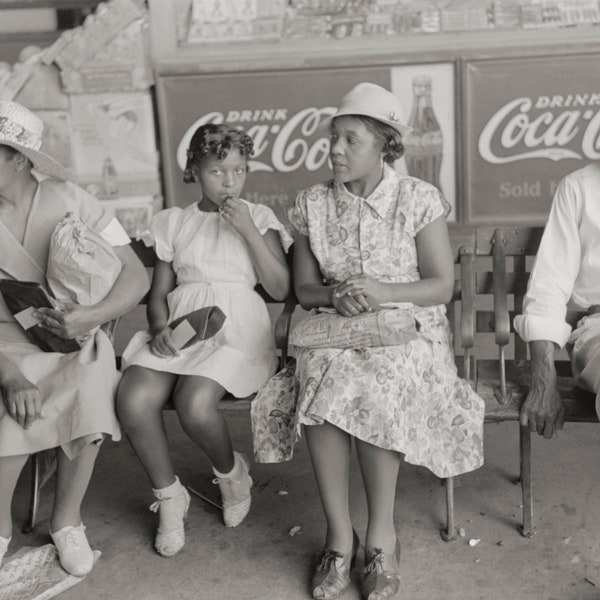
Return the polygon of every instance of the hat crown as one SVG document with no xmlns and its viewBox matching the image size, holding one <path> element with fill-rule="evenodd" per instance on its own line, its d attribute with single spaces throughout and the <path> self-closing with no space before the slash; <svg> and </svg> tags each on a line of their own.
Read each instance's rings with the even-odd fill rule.
<svg viewBox="0 0 600 600">
<path fill-rule="evenodd" d="M 370 116 L 381 121 L 400 125 L 404 125 L 404 112 L 401 103 L 393 93 L 378 85 L 365 82 L 357 85 L 344 96 L 338 109 L 338 113 L 345 114 L 354 114 Z"/>
<path fill-rule="evenodd" d="M 0 101 L 0 144 L 6 143 L 10 145 L 14 144 L 35 150 L 39 150 L 42 144 L 43 122 L 36 114 L 18 103 L 5 100 Z"/>
</svg>

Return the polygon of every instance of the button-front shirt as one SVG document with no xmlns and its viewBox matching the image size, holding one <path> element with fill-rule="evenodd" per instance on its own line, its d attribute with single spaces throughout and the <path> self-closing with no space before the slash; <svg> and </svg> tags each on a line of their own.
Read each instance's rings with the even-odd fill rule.
<svg viewBox="0 0 600 600">
<path fill-rule="evenodd" d="M 316 185 L 300 193 L 293 208 L 289 212 L 290 221 L 298 232 L 309 237 L 311 248 L 319 264 L 323 276 L 330 282 L 341 281 L 353 275 L 365 273 L 383 282 L 412 282 L 420 279 L 418 267 L 415 237 L 422 228 L 447 212 L 448 205 L 437 188 L 424 181 L 397 173 L 386 164 L 383 179 L 367 198 L 357 196 L 348 191 L 344 184 L 332 181 Z"/>
<path fill-rule="evenodd" d="M 524 301 L 523 315 L 515 317 L 515 329 L 525 341 L 549 340 L 563 347 L 569 339 L 571 327 L 565 320 L 568 305 L 586 310 L 591 305 L 600 303 L 600 162 L 596 162 L 566 176 L 561 182 L 555 195 L 547 224 L 541 241 Z"/>
</svg>

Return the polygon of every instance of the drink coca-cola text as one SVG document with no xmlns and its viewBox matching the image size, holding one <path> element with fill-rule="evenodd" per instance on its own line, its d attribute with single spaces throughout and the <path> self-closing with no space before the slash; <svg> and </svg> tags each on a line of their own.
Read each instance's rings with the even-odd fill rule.
<svg viewBox="0 0 600 600">
<path fill-rule="evenodd" d="M 533 158 L 545 158 L 555 161 L 571 158 L 578 159 L 585 157 L 592 160 L 600 159 L 600 93 L 539 96 L 535 102 L 529 97 L 516 98 L 502 106 L 488 121 L 481 132 L 478 142 L 478 149 L 482 158 L 492 164 L 503 164 Z"/>
<path fill-rule="evenodd" d="M 309 107 L 300 110 L 295 114 L 288 117 L 288 109 L 232 110 L 225 113 L 215 111 L 205 114 L 193 123 L 184 134 L 177 149 L 177 162 L 181 169 L 185 168 L 186 152 L 190 139 L 197 128 L 207 123 L 243 125 L 247 133 L 253 138 L 255 152 L 248 164 L 252 172 L 274 172 L 289 173 L 302 168 L 311 172 L 319 169 L 328 161 L 329 151 L 329 134 L 327 130 L 319 130 L 319 125 L 322 120 L 336 111 L 334 107 L 321 108 Z"/>
</svg>

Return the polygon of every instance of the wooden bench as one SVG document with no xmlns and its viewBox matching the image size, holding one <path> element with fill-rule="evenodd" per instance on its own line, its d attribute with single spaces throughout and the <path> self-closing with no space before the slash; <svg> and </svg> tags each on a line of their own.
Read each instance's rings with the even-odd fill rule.
<svg viewBox="0 0 600 600">
<path fill-rule="evenodd" d="M 530 270 L 543 231 L 542 227 L 495 228 L 491 227 L 456 227 L 451 227 L 451 240 L 456 271 L 455 287 L 452 300 L 448 305 L 448 317 L 453 331 L 456 362 L 460 375 L 470 381 L 485 402 L 485 423 L 516 421 L 520 435 L 520 480 L 523 499 L 522 534 L 528 538 L 534 534 L 532 499 L 531 442 L 529 429 L 519 426 L 520 408 L 527 394 L 529 378 L 528 346 L 514 334 L 513 319 L 521 310 Z M 594 395 L 574 387 L 569 361 L 558 360 L 559 388 L 566 404 L 566 421 L 581 422 L 597 422 Z M 290 324 L 297 302 L 295 295 L 291 291 L 275 324 L 274 334 L 282 365 L 287 361 Z M 446 525 L 440 533 L 446 541 L 457 538 L 454 516 L 454 478 L 445 479 L 447 512 Z M 39 455 L 33 455 L 32 468 L 30 516 L 23 530 L 31 530 L 36 518 L 40 482 Z M 133 241 L 133 248 L 146 266 L 152 269 L 155 259 L 153 250 Z M 224 409 L 249 410 L 251 398 L 240 400 L 225 397 L 220 406 Z M 490 345 L 491 336 L 496 356 L 483 356 L 481 348 Z M 583 315 L 571 312 L 568 317 L 572 324 Z M 267 302 L 274 302 L 259 286 L 258 290 Z"/>
<path fill-rule="evenodd" d="M 530 368 L 527 345 L 514 333 L 513 320 L 515 315 L 521 313 L 530 272 L 544 228 L 539 227 L 479 227 L 474 230 L 474 235 L 458 248 L 460 282 L 455 293 L 453 310 L 458 314 L 459 327 L 454 329 L 456 336 L 457 363 L 463 376 L 469 379 L 486 404 L 485 423 L 512 421 L 518 422 L 520 438 L 520 479 L 523 501 L 522 536 L 531 537 L 535 532 L 533 520 L 531 449 L 530 430 L 519 425 L 520 409 L 527 395 L 530 377 Z M 566 422 L 598 422 L 594 395 L 574 386 L 570 361 L 559 359 L 555 362 L 559 379 L 559 390 L 566 404 Z M 453 481 L 449 480 L 447 485 L 448 497 L 448 527 L 442 536 L 446 539 L 455 539 L 453 508 Z M 487 336 L 492 337 L 496 352 L 496 357 L 481 356 L 480 350 L 484 344 L 477 342 Z M 571 312 L 566 319 L 573 325 L 584 314 Z"/>
<path fill-rule="evenodd" d="M 22 528 L 23 533 L 31 532 L 37 521 L 40 493 L 45 484 L 50 480 L 55 470 L 55 463 L 52 451 L 34 453 L 30 459 L 30 488 L 28 517 Z M 292 315 L 298 302 L 292 289 L 284 303 L 274 299 L 259 285 L 255 288 L 267 304 L 284 305 L 274 323 L 274 335 L 275 343 L 279 356 L 279 363 L 282 367 L 288 361 L 288 341 Z M 146 247 L 144 243 L 138 240 L 132 239 L 130 245 L 146 268 L 151 272 L 156 262 L 156 257 L 153 247 Z M 249 411 L 252 396 L 243 399 L 239 399 L 227 394 L 219 403 L 219 409 L 227 410 Z M 113 342 L 120 319 L 116 319 L 103 327 Z M 287 256 L 290 267 L 292 258 L 292 248 Z M 147 301 L 147 295 L 140 301 L 140 305 L 145 305 Z M 120 356 L 117 356 L 117 367 L 120 367 Z M 170 402 L 166 406 L 167 410 L 173 408 Z"/>
</svg>

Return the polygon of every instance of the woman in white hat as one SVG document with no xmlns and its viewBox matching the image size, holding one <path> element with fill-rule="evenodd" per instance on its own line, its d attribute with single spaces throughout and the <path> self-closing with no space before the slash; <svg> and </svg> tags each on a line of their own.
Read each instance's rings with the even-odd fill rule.
<svg viewBox="0 0 600 600">
<path fill-rule="evenodd" d="M 394 505 L 397 475 L 402 455 L 407 462 L 426 467 L 442 479 L 476 469 L 482 464 L 483 402 L 456 373 L 444 305 L 453 292 L 454 270 L 446 222 L 447 204 L 438 189 L 428 183 L 396 172 L 392 164 L 403 154 L 403 139 L 411 130 L 403 123 L 402 108 L 394 94 L 373 83 L 360 83 L 344 97 L 336 113 L 329 119 L 332 180 L 301 191 L 288 215 L 295 230 L 294 279 L 297 296 L 304 309 L 329 311 L 333 318 L 354 318 L 386 308 L 405 309 L 416 324 L 414 339 L 384 346 L 345 348 L 299 347 L 296 353 L 297 402 L 289 416 L 294 428 L 291 438 L 298 439 L 303 424 L 327 523 L 325 548 L 311 580 L 314 599 L 336 598 L 351 584 L 350 573 L 360 542 L 352 525 L 349 504 L 349 472 L 351 443 L 355 444 L 367 498 L 368 524 L 365 536 L 365 566 L 362 582 L 363 598 L 370 600 L 393 598 L 398 593 L 400 547 L 394 525 Z M 255 448 L 278 427 L 264 427 L 274 410 L 265 391 L 254 400 Z"/>
<path fill-rule="evenodd" d="M 91 474 L 100 443 L 107 434 L 118 441 L 120 434 L 114 411 L 114 394 L 117 382 L 114 353 L 107 335 L 100 329 L 85 342 L 80 351 L 69 353 L 45 352 L 30 342 L 0 297 L 0 564 L 6 552 L 12 535 L 11 502 L 18 477 L 31 453 L 56 448 L 57 476 L 54 507 L 50 519 L 50 530 L 63 568 L 73 575 L 82 576 L 91 570 L 94 558 L 81 521 L 80 508 Z M 121 315 L 137 303 L 150 286 L 142 264 L 128 245 L 130 239 L 117 221 L 106 214 L 98 201 L 72 182 L 70 172 L 41 150 L 43 123 L 37 116 L 22 105 L 9 101 L 0 101 L 0 278 L 45 283 L 50 238 L 56 225 L 68 211 L 73 212 L 111 244 L 122 265 L 121 272 L 111 290 L 103 300 L 92 306 L 66 304 L 61 310 L 41 309 L 36 313 L 41 325 L 62 338 L 75 338 Z"/>
</svg>

